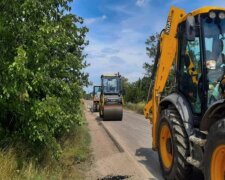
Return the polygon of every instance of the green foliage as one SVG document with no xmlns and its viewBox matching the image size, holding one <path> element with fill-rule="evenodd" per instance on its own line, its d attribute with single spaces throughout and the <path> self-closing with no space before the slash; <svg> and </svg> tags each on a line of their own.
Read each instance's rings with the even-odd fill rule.
<svg viewBox="0 0 225 180">
<path fill-rule="evenodd" d="M 92 98 L 93 95 L 92 91 L 91 93 L 84 92 L 83 95 L 84 99 L 88 100 L 92 100 L 93 96 Z"/>
<path fill-rule="evenodd" d="M 1 63 L 0 70 L 0 122 L 1 146 L 7 143 L 6 139 L 18 140 L 22 139 L 38 152 L 40 152 L 44 149 L 49 149 L 56 158 L 59 155 L 61 150 L 60 146 L 57 142 L 57 138 L 61 136 L 64 132 L 69 132 L 72 127 L 81 123 L 80 112 L 80 108 L 81 88 L 88 83 L 87 80 L 88 75 L 81 70 L 87 66 L 84 57 L 83 50 L 86 44 L 85 38 L 88 28 L 80 26 L 83 22 L 82 18 L 72 15 L 68 4 L 72 0 L 50 0 L 46 1 L 32 0 L 21 0 L 15 1 L 1 0 L 0 5 L 1 9 L 0 14 L 0 59 Z"/>
<path fill-rule="evenodd" d="M 151 58 L 155 58 L 157 51 L 157 46 L 160 36 L 158 33 L 155 33 L 148 37 L 145 43 L 147 47 L 146 46 L 147 55 Z"/>
<path fill-rule="evenodd" d="M 143 114 L 144 112 L 144 110 L 145 102 L 133 103 L 128 102 L 125 107 L 140 114 Z"/>
<path fill-rule="evenodd" d="M 125 92 L 125 97 L 124 95 L 125 102 L 129 102 L 136 103 L 143 101 L 145 101 L 147 97 L 147 93 L 149 85 L 149 78 L 145 77 L 143 77 L 143 78 L 136 81 L 132 83 L 128 82 L 129 81 L 125 78 L 123 78 L 123 83 L 122 87 L 124 88 Z"/>
<path fill-rule="evenodd" d="M 12 147 L 11 146 L 7 148 L 0 151 L 0 160 L 1 164 L 0 169 L 0 179 L 8 180 L 9 179 L 23 179 L 27 180 L 38 179 L 42 180 L 49 179 L 85 179 L 86 172 L 90 170 L 91 156 L 90 141 L 90 137 L 87 125 L 86 123 L 82 126 L 77 126 L 71 130 L 72 131 L 66 134 L 59 140 L 62 147 L 62 153 L 59 160 L 52 159 L 48 152 L 45 153 L 43 161 L 37 163 L 35 159 L 27 156 L 29 152 L 27 147 L 23 144 L 17 144 Z M 82 119 L 84 117 L 82 114 Z M 82 121 L 86 122 L 84 118 L 84 120 Z"/>
<path fill-rule="evenodd" d="M 152 70 L 153 70 L 153 66 L 156 54 L 157 54 L 157 46 L 159 39 L 159 35 L 160 34 L 156 33 L 148 37 L 145 43 L 146 45 L 146 49 L 148 57 L 153 61 L 151 63 L 145 62 L 143 66 L 143 68 L 144 68 L 146 72 L 146 76 L 151 76 Z"/>
</svg>

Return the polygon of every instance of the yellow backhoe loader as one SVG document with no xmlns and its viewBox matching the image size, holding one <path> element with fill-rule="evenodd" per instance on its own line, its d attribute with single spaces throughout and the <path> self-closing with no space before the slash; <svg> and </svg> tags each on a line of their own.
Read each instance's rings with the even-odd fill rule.
<svg viewBox="0 0 225 180">
<path fill-rule="evenodd" d="M 225 41 L 225 8 L 215 7 L 204 7 L 187 14 L 183 9 L 172 7 L 169 13 L 166 26 L 161 32 L 151 80 L 148 96 L 148 102 L 144 109 L 144 115 L 152 124 L 152 148 L 158 152 L 162 172 L 165 179 L 174 179 L 179 180 L 191 178 L 193 167 L 200 169 L 203 173 L 206 180 L 225 180 L 225 77 L 225 49 L 224 45 Z M 164 93 L 165 87 L 171 69 L 174 76 L 172 86 L 172 91 Z"/>
<path fill-rule="evenodd" d="M 101 90 L 101 86 L 94 86 L 93 89 L 93 112 L 98 112 L 99 110 L 99 106 L 100 96 Z"/>
<path fill-rule="evenodd" d="M 103 119 L 104 120 L 117 120 L 121 121 L 123 117 L 123 94 L 121 84 L 121 75 L 118 73 L 110 75 L 102 75 L 101 78 L 101 88 L 100 105 L 99 114 Z"/>
</svg>

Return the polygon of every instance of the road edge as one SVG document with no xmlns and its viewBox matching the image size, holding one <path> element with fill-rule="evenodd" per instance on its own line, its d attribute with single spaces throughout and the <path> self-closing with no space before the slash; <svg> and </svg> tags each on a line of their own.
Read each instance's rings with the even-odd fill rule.
<svg viewBox="0 0 225 180">
<path fill-rule="evenodd" d="M 103 124 L 100 120 L 101 127 L 102 126 L 110 138 L 118 149 L 120 153 L 121 151 L 121 153 L 124 152 L 125 152 L 124 149 L 112 134 L 104 124 L 104 122 Z"/>
<path fill-rule="evenodd" d="M 125 152 L 124 148 L 123 148 L 113 135 L 104 124 L 102 121 L 102 118 L 100 122 L 99 120 L 99 123 L 103 128 L 109 137 L 115 145 L 119 151 L 120 152 L 122 153 Z M 88 113 L 88 108 L 93 115 L 93 113 L 91 107 L 89 109 L 86 103 L 86 106 L 85 106 Z"/>
</svg>

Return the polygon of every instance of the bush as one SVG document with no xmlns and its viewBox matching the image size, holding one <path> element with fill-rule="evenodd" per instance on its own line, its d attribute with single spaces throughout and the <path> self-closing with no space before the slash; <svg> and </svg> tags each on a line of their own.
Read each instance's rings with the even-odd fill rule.
<svg viewBox="0 0 225 180">
<path fill-rule="evenodd" d="M 49 154 L 45 154 L 45 159 L 41 163 L 37 163 L 37 161 L 33 158 L 27 158 L 27 148 L 22 145 L 23 144 L 18 144 L 3 150 L 0 150 L 0 160 L 1 164 L 0 169 L 0 179 L 28 179 L 26 180 L 35 179 L 85 179 L 86 172 L 89 170 L 91 161 L 90 138 L 87 125 L 86 124 L 82 126 L 76 126 L 72 131 L 61 138 L 60 140 L 62 147 L 62 154 L 59 160 L 52 159 Z"/>
<path fill-rule="evenodd" d="M 129 102 L 127 103 L 126 103 L 125 107 L 127 107 L 127 108 L 136 112 L 140 114 L 143 114 L 144 110 L 145 104 L 144 102 L 135 103 L 131 103 Z"/>
<path fill-rule="evenodd" d="M 11 141 L 23 141 L 35 150 L 37 154 L 41 152 L 45 149 L 50 150 L 56 158 L 60 153 L 61 149 L 57 139 L 77 124 L 81 124 L 80 109 L 81 87 L 87 84 L 87 75 L 82 73 L 82 69 L 86 67 L 85 56 L 83 53 L 84 46 L 86 45 L 85 36 L 87 28 L 81 27 L 82 19 L 70 13 L 70 8 L 68 4 L 72 0 L 50 0 L 46 1 L 30 0 L 23 0 L 15 1 L 1 0 L 0 5 L 2 10 L 0 13 L 0 58 L 1 62 L 0 71 L 0 109 L 1 113 L 0 118 L 0 145 L 4 146 Z"/>
</svg>

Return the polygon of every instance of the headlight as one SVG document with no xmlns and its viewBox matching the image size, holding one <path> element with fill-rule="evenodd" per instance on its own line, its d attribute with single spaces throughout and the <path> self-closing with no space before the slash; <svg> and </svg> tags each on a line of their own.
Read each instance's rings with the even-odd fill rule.
<svg viewBox="0 0 225 180">
<path fill-rule="evenodd" d="M 216 17 L 216 13 L 214 11 L 210 11 L 212 12 L 209 12 L 209 16 L 212 20 L 213 19 Z"/>
<path fill-rule="evenodd" d="M 220 20 L 221 19 L 225 19 L 225 13 L 224 12 L 220 12 L 219 15 Z"/>
</svg>

